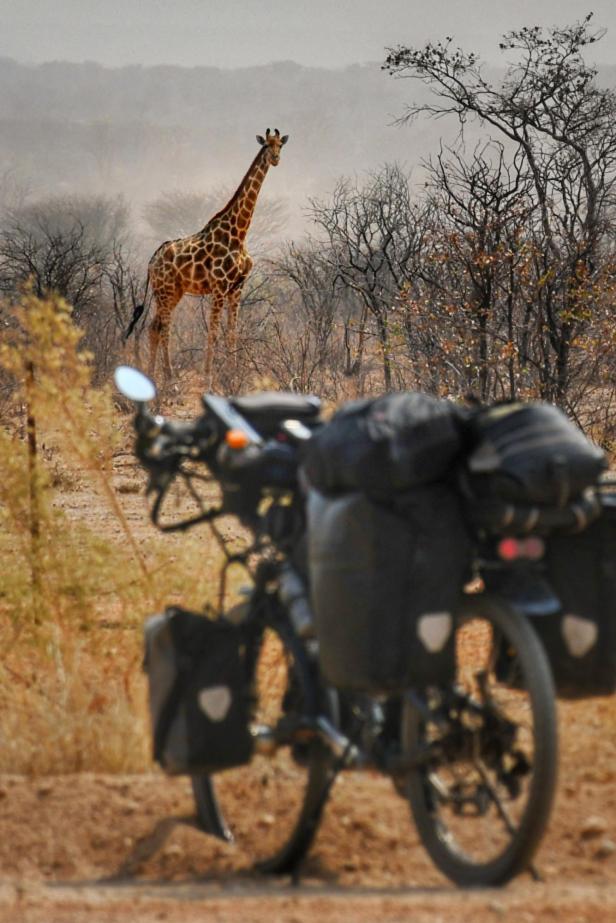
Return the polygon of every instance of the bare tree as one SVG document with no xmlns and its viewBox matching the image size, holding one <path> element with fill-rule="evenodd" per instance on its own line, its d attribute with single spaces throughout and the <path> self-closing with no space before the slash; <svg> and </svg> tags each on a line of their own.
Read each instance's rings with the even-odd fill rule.
<svg viewBox="0 0 616 923">
<path fill-rule="evenodd" d="M 126 232 L 127 210 L 123 203 L 98 197 L 68 197 L 64 198 L 51 198 L 7 211 L 0 229 L 0 288 L 8 295 L 18 291 L 23 282 L 30 281 L 36 293 L 42 296 L 53 290 L 72 304 L 78 317 L 84 314 L 97 298 L 100 284 L 115 247 L 120 243 Z"/>
<path fill-rule="evenodd" d="M 323 368 L 333 360 L 335 349 L 335 326 L 340 306 L 340 292 L 335 273 L 330 263 L 324 260 L 320 248 L 314 244 L 308 244 L 302 247 L 290 243 L 279 259 L 272 263 L 277 281 L 290 281 L 293 287 L 294 300 L 293 311 L 295 319 L 308 335 L 310 342 L 310 349 L 316 368 Z"/>
<path fill-rule="evenodd" d="M 520 318 L 520 301 L 525 293 L 520 270 L 528 250 L 526 235 L 527 223 L 533 208 L 529 193 L 529 183 L 518 156 L 508 162 L 502 143 L 492 142 L 479 146 L 468 160 L 459 151 L 442 149 L 428 164 L 427 193 L 431 202 L 431 234 L 418 271 L 421 282 L 418 304 L 422 305 L 427 322 L 420 326 L 423 351 L 430 355 L 433 374 L 439 373 L 445 363 L 456 369 L 457 383 L 477 392 L 483 400 L 496 395 L 515 397 L 519 378 L 519 342 L 529 325 L 529 317 Z M 503 380 L 503 364 L 507 370 Z"/>
<path fill-rule="evenodd" d="M 355 292 L 373 318 L 381 351 L 385 389 L 392 390 L 390 319 L 400 293 L 413 277 L 426 226 L 422 209 L 412 201 L 408 178 L 397 164 L 390 164 L 368 177 L 367 182 L 361 187 L 347 179 L 339 180 L 329 202 L 311 200 L 311 216 L 325 233 L 329 246 L 326 257 L 344 285 Z"/>
<path fill-rule="evenodd" d="M 473 118 L 500 137 L 521 163 L 525 178 L 531 184 L 536 206 L 533 234 L 537 284 L 534 295 L 541 316 L 542 396 L 564 403 L 571 379 L 573 347 L 594 309 L 589 300 L 607 234 L 613 232 L 614 198 L 616 179 L 616 93 L 596 85 L 596 70 L 583 61 L 585 47 L 601 38 L 601 33 L 591 31 L 591 14 L 580 23 L 560 29 L 525 28 L 506 34 L 500 46 L 503 53 L 516 55 L 499 87 L 488 80 L 476 55 L 454 48 L 451 39 L 417 49 L 400 46 L 389 52 L 385 66 L 392 75 L 421 81 L 434 92 L 428 101 L 410 105 L 403 121 L 424 113 L 436 118 L 451 113 L 458 118 L 462 131 L 467 121 Z"/>
<path fill-rule="evenodd" d="M 64 228 L 42 216 L 29 215 L 27 220 L 23 222 L 23 215 L 12 215 L 8 219 L 0 235 L 0 287 L 5 294 L 12 295 L 18 293 L 23 283 L 30 283 L 38 297 L 55 291 L 75 306 L 76 317 L 87 311 L 97 299 L 103 272 L 104 250 L 98 243 L 91 244 L 87 239 L 87 231 L 81 220 L 77 218 Z"/>
<path fill-rule="evenodd" d="M 99 197 L 54 197 L 5 210 L 0 229 L 0 291 L 10 300 L 18 298 L 26 282 L 40 298 L 55 292 L 71 304 L 75 321 L 85 330 L 84 345 L 93 353 L 97 372 L 104 372 L 117 357 L 121 333 L 132 310 L 137 282 L 128 231 L 128 211 L 123 201 Z"/>
</svg>

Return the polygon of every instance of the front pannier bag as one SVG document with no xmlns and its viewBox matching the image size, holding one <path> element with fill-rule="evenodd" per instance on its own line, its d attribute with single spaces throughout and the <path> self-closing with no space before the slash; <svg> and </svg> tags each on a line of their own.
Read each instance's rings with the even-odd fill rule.
<svg viewBox="0 0 616 923">
<path fill-rule="evenodd" d="M 561 613 L 533 619 L 532 623 L 542 640 L 550 660 L 558 692 L 564 699 L 611 694 L 616 691 L 616 494 L 608 494 L 601 497 L 602 512 L 599 518 L 580 534 L 555 534 L 549 539 L 546 558 L 547 578 L 561 602 Z"/>
<path fill-rule="evenodd" d="M 491 407 L 476 414 L 469 426 L 475 444 L 467 459 L 467 468 L 471 476 L 471 484 L 478 499 L 497 499 L 516 504 L 563 507 L 581 494 L 584 489 L 595 483 L 607 465 L 604 453 L 587 439 L 578 427 L 574 424 L 555 406 L 545 403 L 510 403 Z"/>
<path fill-rule="evenodd" d="M 310 585 L 322 672 L 328 681 L 339 688 L 377 693 L 449 682 L 453 676 L 454 658 L 453 613 L 465 579 L 469 556 L 469 542 L 455 493 L 443 483 L 408 492 L 396 498 L 396 511 L 375 503 L 359 492 L 330 499 L 311 489 L 308 500 Z"/>
<path fill-rule="evenodd" d="M 164 614 L 153 616 L 147 621 L 144 630 L 145 649 L 144 666 L 147 677 L 155 759 L 168 774 L 197 773 L 211 773 L 249 762 L 253 745 L 249 729 L 249 685 L 241 655 L 241 629 L 222 618 L 213 619 L 178 608 L 168 608 Z"/>
</svg>

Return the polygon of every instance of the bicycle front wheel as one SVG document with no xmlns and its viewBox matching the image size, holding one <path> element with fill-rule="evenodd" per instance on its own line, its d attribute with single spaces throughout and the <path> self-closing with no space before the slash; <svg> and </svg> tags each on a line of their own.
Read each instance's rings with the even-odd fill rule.
<svg viewBox="0 0 616 923">
<path fill-rule="evenodd" d="M 324 746 L 310 730 L 302 730 L 302 720 L 314 714 L 316 691 L 312 670 L 300 642 L 284 622 L 275 627 L 269 626 L 255 643 L 254 658 L 254 693 L 256 705 L 253 715 L 254 726 L 266 734 L 270 731 L 277 742 L 271 755 L 256 752 L 250 764 L 223 772 L 215 776 L 195 775 L 191 779 L 199 824 L 202 829 L 237 845 L 260 871 L 278 873 L 290 872 L 307 852 L 317 828 L 326 790 L 329 764 Z"/>
<path fill-rule="evenodd" d="M 405 752 L 416 762 L 406 781 L 406 792 L 420 837 L 437 868 L 460 886 L 501 885 L 529 867 L 549 819 L 557 775 L 557 733 L 554 686 L 545 654 L 528 620 L 502 600 L 486 595 L 467 598 L 456 626 L 456 681 L 450 690 L 433 690 L 423 713 L 407 701 L 403 710 L 401 736 Z"/>
</svg>

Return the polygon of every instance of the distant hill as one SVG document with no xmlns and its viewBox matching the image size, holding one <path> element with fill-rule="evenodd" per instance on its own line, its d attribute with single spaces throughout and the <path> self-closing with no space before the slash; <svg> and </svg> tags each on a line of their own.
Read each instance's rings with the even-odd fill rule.
<svg viewBox="0 0 616 923">
<path fill-rule="evenodd" d="M 160 192 L 176 189 L 203 190 L 223 184 L 235 188 L 256 151 L 255 134 L 276 127 L 291 137 L 275 176 L 268 179 L 264 194 L 289 200 L 294 232 L 301 227 L 301 211 L 307 196 L 326 194 L 340 175 L 360 174 L 387 161 L 398 161 L 410 169 L 438 148 L 440 136 L 455 137 L 455 125 L 425 119 L 410 126 L 396 126 L 392 122 L 404 112 L 405 104 L 426 91 L 416 82 L 391 79 L 376 63 L 335 70 L 305 67 L 289 62 L 229 71 L 210 67 L 184 68 L 171 66 L 107 68 L 94 63 L 73 64 L 58 62 L 30 67 L 5 58 L 0 60 L 0 179 L 7 171 L 35 194 L 70 192 L 122 193 L 137 209 Z M 601 76 L 610 84 L 616 83 L 616 67 Z"/>
<path fill-rule="evenodd" d="M 281 165 L 263 192 L 290 200 L 294 208 L 303 206 L 308 195 L 325 193 L 340 175 L 358 174 L 394 159 L 413 166 L 437 144 L 442 126 L 428 123 L 410 128 L 391 124 L 403 111 L 411 89 L 409 81 L 396 81 L 382 72 L 377 64 L 330 70 L 303 67 L 290 62 L 237 70 L 211 68 L 149 67 L 106 68 L 94 63 L 28 66 L 0 58 L 0 176 L 9 169 L 35 192 L 120 192 L 140 204 L 162 191 L 179 188 L 206 190 L 213 185 L 237 185 L 256 151 L 255 135 L 275 126 L 291 136 Z"/>
</svg>

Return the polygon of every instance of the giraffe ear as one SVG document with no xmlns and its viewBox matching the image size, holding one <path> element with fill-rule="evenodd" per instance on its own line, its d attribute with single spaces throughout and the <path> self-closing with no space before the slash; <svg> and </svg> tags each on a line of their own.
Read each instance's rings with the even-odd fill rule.
<svg viewBox="0 0 616 923">
<path fill-rule="evenodd" d="M 264 145 L 266 142 L 264 138 L 260 135 L 257 135 L 256 138 L 257 142 L 261 145 Z"/>
<path fill-rule="evenodd" d="M 288 141 L 289 135 L 283 135 L 281 139 L 281 145 L 284 145 Z"/>
</svg>

